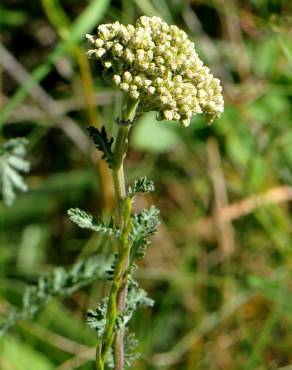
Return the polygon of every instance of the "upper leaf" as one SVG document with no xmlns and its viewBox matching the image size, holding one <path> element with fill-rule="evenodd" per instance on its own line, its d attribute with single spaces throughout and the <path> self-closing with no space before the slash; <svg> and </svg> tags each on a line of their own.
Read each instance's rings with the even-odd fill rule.
<svg viewBox="0 0 292 370">
<path fill-rule="evenodd" d="M 17 138 L 15 139 L 11 139 L 6 142 L 0 146 L 0 197 L 3 201 L 5 205 L 10 206 L 15 201 L 17 191 L 27 191 L 27 186 L 24 181 L 21 172 L 26 173 L 30 170 L 30 163 L 26 160 L 24 158 L 26 154 L 26 147 L 28 143 L 27 139 L 21 138 Z"/>
<path fill-rule="evenodd" d="M 105 234 L 111 236 L 118 236 L 120 235 L 120 231 L 112 226 L 111 222 L 109 226 L 107 226 L 101 221 L 96 221 L 92 215 L 78 208 L 73 208 L 68 210 L 68 212 L 67 212 L 69 216 L 71 221 L 77 224 L 80 228 L 85 228 Z"/>
<path fill-rule="evenodd" d="M 105 159 L 108 164 L 110 168 L 112 168 L 113 162 L 113 154 L 112 150 L 113 138 L 108 139 L 105 127 L 103 126 L 100 130 L 90 125 L 87 129 L 88 135 L 90 136 L 94 143 L 97 149 L 100 150 L 103 154 L 102 158 Z"/>
</svg>

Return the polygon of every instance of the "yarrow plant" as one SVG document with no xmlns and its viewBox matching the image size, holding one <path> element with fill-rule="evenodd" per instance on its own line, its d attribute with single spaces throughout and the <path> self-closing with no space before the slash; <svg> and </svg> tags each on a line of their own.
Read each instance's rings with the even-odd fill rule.
<svg viewBox="0 0 292 370">
<path fill-rule="evenodd" d="M 103 157 L 112 171 L 116 197 L 116 213 L 112 223 L 108 226 L 96 222 L 91 215 L 78 209 L 68 210 L 72 221 L 83 227 L 105 233 L 112 238 L 115 249 L 115 260 L 109 272 L 111 281 L 109 296 L 104 299 L 95 310 L 88 312 L 88 324 L 97 330 L 96 370 L 104 370 L 106 366 L 121 370 L 130 365 L 131 356 L 127 352 L 128 323 L 135 309 L 140 305 L 152 305 L 152 301 L 133 279 L 131 275 L 137 258 L 142 257 L 149 242 L 149 237 L 157 231 L 158 223 L 158 210 L 153 206 L 137 214 L 132 215 L 132 203 L 137 193 L 146 193 L 154 190 L 154 184 L 145 178 L 140 178 L 126 191 L 123 166 L 127 150 L 128 135 L 132 125 L 143 112 L 156 111 L 158 120 L 172 120 L 181 122 L 184 126 L 188 126 L 193 115 L 204 113 L 210 123 L 223 112 L 224 103 L 219 79 L 215 78 L 199 58 L 194 45 L 188 38 L 187 34 L 176 26 L 168 25 L 159 18 L 142 16 L 137 20 L 135 25 L 123 25 L 118 22 L 97 26 L 97 35 L 86 35 L 92 47 L 88 52 L 88 57 L 97 63 L 107 81 L 121 90 L 124 95 L 121 117 L 117 118 L 118 130 L 115 139 L 108 137 L 104 127 L 100 130 L 90 126 L 88 132 L 98 150 L 103 151 Z"/>
<path fill-rule="evenodd" d="M 96 357 L 96 370 L 104 370 L 108 368 L 123 370 L 129 367 L 137 355 L 134 351 L 137 344 L 134 334 L 129 332 L 128 324 L 135 310 L 140 306 L 152 306 L 153 302 L 133 278 L 132 273 L 136 266 L 137 259 L 143 257 L 150 242 L 149 238 L 156 233 L 159 223 L 159 211 L 153 206 L 136 214 L 132 213 L 132 204 L 136 195 L 154 191 L 154 184 L 145 177 L 137 178 L 132 185 L 126 188 L 123 166 L 127 151 L 128 138 L 131 127 L 144 112 L 156 111 L 158 120 L 175 120 L 188 127 L 193 116 L 203 112 L 210 123 L 223 112 L 224 106 L 220 81 L 213 76 L 197 55 L 194 44 L 189 40 L 185 32 L 173 25 L 169 26 L 158 17 L 141 16 L 134 25 L 124 26 L 118 22 L 97 26 L 97 36 L 87 35 L 92 47 L 88 52 L 88 57 L 97 63 L 107 81 L 121 90 L 123 94 L 123 102 L 120 117 L 116 118 L 117 130 L 115 138 L 109 137 L 104 126 L 100 129 L 90 126 L 87 131 L 97 149 L 103 153 L 102 157 L 112 172 L 116 198 L 116 208 L 113 217 L 109 223 L 98 220 L 85 211 L 75 208 L 68 211 L 70 219 L 79 226 L 107 236 L 112 242 L 114 254 L 108 262 L 94 255 L 86 261 L 77 262 L 68 272 L 62 268 L 55 269 L 51 274 L 41 277 L 36 286 L 29 288 L 24 296 L 22 307 L 12 312 L 4 323 L 0 324 L 0 336 L 20 319 L 31 319 L 48 302 L 56 296 L 66 296 L 97 279 L 110 281 L 109 294 L 92 310 L 87 312 L 87 324 L 97 332 Z M 26 190 L 26 186 L 17 171 L 28 172 L 29 164 L 24 158 L 24 141 L 12 141 L 0 148 L 0 183 L 4 199 L 9 205 L 15 197 L 15 189 Z"/>
</svg>

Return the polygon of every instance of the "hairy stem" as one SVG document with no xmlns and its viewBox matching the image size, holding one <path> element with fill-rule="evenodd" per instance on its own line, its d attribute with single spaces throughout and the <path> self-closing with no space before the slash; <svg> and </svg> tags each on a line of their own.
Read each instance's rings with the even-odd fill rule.
<svg viewBox="0 0 292 370">
<path fill-rule="evenodd" d="M 117 261 L 115 267 L 112 284 L 109 296 L 107 314 L 107 321 L 105 331 L 100 344 L 97 345 L 96 364 L 96 370 L 104 370 L 104 362 L 115 340 L 114 352 L 115 370 L 124 370 L 124 328 L 121 328 L 117 333 L 115 327 L 117 315 L 124 310 L 127 292 L 127 282 L 129 263 L 130 246 L 129 243 L 129 234 L 131 230 L 131 199 L 126 196 L 126 191 L 124 177 L 123 163 L 127 150 L 127 142 L 131 124 L 135 117 L 137 103 L 131 102 L 125 106 L 123 113 L 122 121 L 119 125 L 117 136 L 115 141 L 113 166 L 112 171 L 114 185 L 116 198 L 116 208 L 117 212 L 115 221 L 122 231 L 117 248 Z"/>
</svg>

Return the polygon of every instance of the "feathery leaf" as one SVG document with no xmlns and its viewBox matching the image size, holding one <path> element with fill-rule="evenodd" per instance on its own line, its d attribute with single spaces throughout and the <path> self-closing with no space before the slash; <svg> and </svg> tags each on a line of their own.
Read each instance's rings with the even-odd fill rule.
<svg viewBox="0 0 292 370">
<path fill-rule="evenodd" d="M 97 280 L 103 280 L 107 279 L 107 271 L 111 262 L 97 257 L 91 257 L 86 260 L 78 262 L 69 270 L 67 271 L 62 267 L 57 267 L 49 274 L 40 276 L 35 286 L 30 286 L 26 289 L 23 297 L 22 306 L 20 309 L 13 310 L 8 316 L 3 323 L 0 323 L 0 337 L 11 327 L 15 325 L 18 320 L 30 320 L 48 303 L 55 297 L 62 297 L 69 296 L 82 287 L 88 285 Z"/>
<path fill-rule="evenodd" d="M 16 138 L 9 140 L 0 146 L 0 194 L 1 198 L 6 206 L 11 206 L 15 199 L 17 191 L 23 192 L 27 191 L 27 186 L 24 181 L 21 173 L 27 173 L 30 168 L 30 163 L 26 160 L 24 158 L 26 154 L 26 146 L 28 145 L 28 141 L 23 138 Z"/>
<path fill-rule="evenodd" d="M 77 224 L 80 228 L 84 228 L 92 230 L 98 232 L 100 232 L 109 236 L 114 236 L 118 237 L 120 235 L 120 231 L 112 226 L 112 222 L 108 227 L 102 221 L 98 221 L 94 219 L 94 217 L 90 214 L 78 208 L 73 208 L 68 210 L 68 212 L 67 212 L 69 216 L 71 221 Z"/>
<path fill-rule="evenodd" d="M 101 151 L 103 154 L 102 158 L 107 162 L 109 167 L 112 168 L 113 160 L 113 154 L 112 150 L 113 138 L 108 139 L 105 127 L 104 126 L 99 130 L 92 126 L 87 127 L 88 136 L 90 136 L 94 143 L 97 149 Z"/>
<path fill-rule="evenodd" d="M 149 180 L 145 177 L 140 177 L 134 181 L 134 183 L 133 187 L 129 187 L 128 191 L 128 195 L 132 197 L 139 193 L 144 193 L 153 192 L 155 189 L 153 181 Z"/>
<path fill-rule="evenodd" d="M 132 262 L 136 257 L 144 257 L 146 247 L 150 242 L 148 238 L 156 233 L 158 226 L 160 222 L 158 216 L 160 211 L 154 206 L 152 206 L 148 209 L 143 209 L 140 213 L 133 215 L 132 220 L 132 230 L 130 235 L 130 239 L 132 243 L 131 252 L 131 258 Z"/>
</svg>

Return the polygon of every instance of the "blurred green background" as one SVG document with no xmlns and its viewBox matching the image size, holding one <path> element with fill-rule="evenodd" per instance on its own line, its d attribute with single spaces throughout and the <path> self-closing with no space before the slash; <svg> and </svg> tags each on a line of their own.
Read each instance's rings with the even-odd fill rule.
<svg viewBox="0 0 292 370">
<path fill-rule="evenodd" d="M 156 123 L 153 114 L 146 114 L 133 129 L 126 167 L 128 183 L 138 176 L 146 175 L 157 183 L 154 195 L 139 198 L 135 205 L 138 210 L 153 203 L 161 209 L 161 226 L 135 276 L 156 302 L 153 309 L 141 309 L 135 315 L 132 326 L 139 340 L 140 358 L 132 368 L 138 370 L 253 370 L 292 369 L 292 233 L 291 229 L 292 167 L 292 0 L 119 0 L 46 0 L 40 1 L 2 0 L 0 6 L 0 107 L 1 141 L 18 136 L 29 138 L 29 158 L 33 167 L 27 177 L 29 192 L 20 195 L 10 209 L 0 205 L 0 319 L 4 320 L 13 306 L 19 306 L 25 286 L 34 283 L 42 271 L 51 271 L 55 265 L 69 266 L 77 260 L 96 253 L 107 254 L 110 248 L 100 236 L 78 229 L 67 220 L 66 209 L 77 206 L 98 216 L 109 214 L 113 206 L 113 194 L 110 176 L 95 150 L 89 150 L 84 128 L 89 124 L 104 125 L 111 131 L 118 113 L 121 96 L 103 81 L 95 65 L 87 61 L 85 33 L 94 31 L 97 24 L 115 21 L 132 24 L 139 15 L 157 15 L 185 30 L 194 42 L 200 56 L 222 82 L 226 104 L 224 114 L 211 126 L 207 126 L 202 116 L 195 117 L 187 130 L 176 123 Z M 0 341 L 0 370 L 92 369 L 95 335 L 84 323 L 85 309 L 95 307 L 106 288 L 105 284 L 97 283 L 64 300 L 56 299 L 44 308 L 33 322 L 21 322 Z"/>
</svg>

